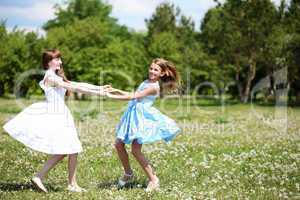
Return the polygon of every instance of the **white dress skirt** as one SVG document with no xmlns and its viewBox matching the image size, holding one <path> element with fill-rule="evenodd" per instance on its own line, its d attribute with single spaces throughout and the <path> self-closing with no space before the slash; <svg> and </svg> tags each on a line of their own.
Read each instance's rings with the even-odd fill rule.
<svg viewBox="0 0 300 200">
<path fill-rule="evenodd" d="M 49 154 L 70 154 L 77 153 L 82 151 L 82 147 L 78 137 L 73 118 L 68 108 L 65 104 L 64 97 L 67 90 L 61 87 L 49 87 L 45 86 L 44 81 L 47 76 L 52 76 L 62 81 L 62 78 L 58 76 L 51 70 L 47 70 L 44 79 L 39 83 L 45 94 L 47 101 L 35 103 L 26 108 L 3 126 L 6 132 L 14 138 L 33 150 Z"/>
</svg>

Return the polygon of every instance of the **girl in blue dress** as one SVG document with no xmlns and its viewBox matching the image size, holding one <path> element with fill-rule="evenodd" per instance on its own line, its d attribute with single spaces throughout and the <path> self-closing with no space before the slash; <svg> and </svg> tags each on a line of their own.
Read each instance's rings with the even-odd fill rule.
<svg viewBox="0 0 300 200">
<path fill-rule="evenodd" d="M 163 90 L 176 90 L 179 80 L 179 75 L 174 65 L 170 61 L 159 58 L 153 60 L 153 61 L 149 68 L 148 75 L 148 79 L 141 83 L 136 92 L 130 93 L 115 89 L 113 93 L 108 93 L 107 96 L 114 99 L 125 100 L 130 100 L 128 104 L 128 108 L 123 115 L 117 127 L 116 136 L 117 137 L 115 147 L 122 164 L 125 172 L 123 176 L 120 178 L 118 183 L 121 188 L 133 179 L 133 172 L 130 166 L 127 152 L 125 148 L 125 144 L 131 144 L 132 148 L 132 153 L 143 169 L 149 180 L 146 190 L 148 192 L 159 188 L 159 180 L 151 166 L 141 151 L 143 144 L 150 143 L 161 140 L 167 142 L 173 139 L 180 130 L 174 121 L 152 106 L 156 98 L 159 97 L 160 91 L 160 85 L 162 85 Z"/>
</svg>

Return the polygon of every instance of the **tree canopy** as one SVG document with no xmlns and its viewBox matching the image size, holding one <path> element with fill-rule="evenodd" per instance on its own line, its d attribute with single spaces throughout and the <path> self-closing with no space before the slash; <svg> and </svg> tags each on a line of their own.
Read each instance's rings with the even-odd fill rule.
<svg viewBox="0 0 300 200">
<path fill-rule="evenodd" d="M 23 72 L 40 69 L 42 50 L 56 48 L 62 52 L 65 72 L 70 79 L 98 84 L 109 83 L 116 87 L 127 89 L 132 89 L 147 77 L 147 69 L 153 58 L 162 57 L 175 63 L 183 78 L 184 87 L 187 94 L 204 82 L 209 82 L 223 92 L 230 85 L 228 95 L 245 103 L 249 101 L 251 90 L 261 80 L 268 76 L 270 83 L 265 97 L 273 95 L 277 87 L 274 75 L 276 71 L 284 68 L 288 69 L 287 83 L 285 87 L 290 89 L 290 99 L 300 103 L 299 80 L 300 70 L 300 0 L 294 0 L 288 1 L 282 0 L 280 6 L 275 6 L 271 0 L 255 0 L 251 1 L 235 0 L 227 0 L 208 10 L 203 19 L 200 27 L 195 27 L 195 23 L 190 16 L 184 15 L 179 7 L 171 3 L 164 2 L 157 6 L 151 17 L 145 20 L 147 30 L 143 32 L 138 32 L 118 23 L 117 19 L 111 16 L 112 6 L 102 0 L 70 0 L 62 5 L 56 5 L 55 18 L 45 22 L 43 27 L 46 33 L 42 38 L 35 32 L 26 32 L 16 28 L 11 31 L 7 29 L 5 21 L 1 21 L 0 28 L 0 96 L 13 92 L 17 79 Z M 41 93 L 36 83 L 42 76 L 34 74 L 22 82 L 19 95 L 23 96 Z M 211 93 L 211 88 L 197 90 L 198 93 Z"/>
</svg>

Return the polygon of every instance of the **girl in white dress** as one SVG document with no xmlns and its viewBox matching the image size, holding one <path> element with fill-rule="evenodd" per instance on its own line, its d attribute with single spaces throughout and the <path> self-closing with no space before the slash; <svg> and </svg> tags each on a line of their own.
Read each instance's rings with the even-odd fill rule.
<svg viewBox="0 0 300 200">
<path fill-rule="evenodd" d="M 80 83 L 68 81 L 64 75 L 62 66 L 61 55 L 58 50 L 50 50 L 43 53 L 43 67 L 47 70 L 43 79 L 39 84 L 44 91 L 46 97 L 46 101 L 32 104 L 4 125 L 4 129 L 14 138 L 34 150 L 52 155 L 50 159 L 45 163 L 43 167 L 31 180 L 32 182 L 40 191 L 47 192 L 47 191 L 42 182 L 49 171 L 52 168 L 68 154 L 68 169 L 69 173 L 68 180 L 68 185 L 67 190 L 75 192 L 81 192 L 85 191 L 83 188 L 79 187 L 76 181 L 76 173 L 77 157 L 78 153 L 82 151 L 82 147 L 75 127 L 73 118 L 68 108 L 65 104 L 64 100 L 65 94 L 69 95 L 70 91 L 93 95 L 104 95 L 110 90 L 110 86 L 97 86 L 85 83 Z"/>
</svg>

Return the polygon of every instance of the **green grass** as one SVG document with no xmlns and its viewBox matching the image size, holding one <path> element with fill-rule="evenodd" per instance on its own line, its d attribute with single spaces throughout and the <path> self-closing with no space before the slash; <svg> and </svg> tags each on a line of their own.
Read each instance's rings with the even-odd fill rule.
<svg viewBox="0 0 300 200">
<path fill-rule="evenodd" d="M 32 186 L 29 181 L 33 174 L 42 167 L 47 155 L 30 150 L 10 137 L 1 128 L 0 135 L 0 199 L 164 199 L 300 199 L 300 108 L 287 108 L 287 130 L 282 122 L 276 121 L 276 116 L 284 116 L 284 108 L 277 108 L 270 106 L 227 104 L 223 108 L 215 104 L 200 100 L 192 101 L 171 99 L 159 101 L 154 105 L 177 122 L 183 131 L 169 144 L 158 142 L 154 144 L 144 145 L 143 150 L 153 166 L 161 182 L 161 188 L 159 192 L 148 194 L 143 191 L 147 182 L 146 178 L 136 161 L 130 156 L 131 162 L 136 175 L 135 182 L 128 188 L 119 190 L 116 186 L 116 181 L 123 171 L 113 148 L 114 136 L 114 129 L 123 111 L 126 107 L 126 102 L 107 101 L 101 102 L 95 99 L 91 101 L 68 101 L 69 107 L 73 113 L 84 149 L 79 158 L 77 177 L 79 184 L 89 190 L 84 194 L 73 194 L 66 191 L 67 179 L 67 163 L 66 159 L 55 167 L 49 174 L 45 183 L 51 193 L 45 194 L 37 192 Z M 13 99 L 0 99 L 0 125 L 23 109 Z M 37 100 L 20 100 L 24 107 Z"/>
</svg>

